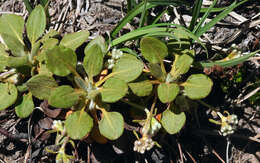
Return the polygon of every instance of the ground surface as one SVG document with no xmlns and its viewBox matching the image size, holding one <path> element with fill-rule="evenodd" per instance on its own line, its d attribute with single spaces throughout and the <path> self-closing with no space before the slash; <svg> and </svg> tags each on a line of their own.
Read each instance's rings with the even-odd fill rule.
<svg viewBox="0 0 260 163">
<path fill-rule="evenodd" d="M 75 162 L 127 162 L 183 162 L 191 162 L 195 160 L 198 162 L 224 162 L 226 154 L 227 141 L 225 137 L 220 136 L 217 131 L 218 127 L 208 122 L 209 111 L 203 106 L 199 106 L 197 112 L 199 121 L 188 115 L 189 120 L 182 131 L 177 135 L 171 136 L 162 134 L 158 136 L 158 141 L 162 145 L 162 149 L 156 148 L 144 155 L 138 154 L 132 151 L 134 139 L 130 125 L 119 140 L 103 145 L 83 141 L 76 144 L 78 151 L 78 160 Z M 222 92 L 221 85 L 226 84 L 233 73 L 237 73 L 236 68 L 225 69 L 221 75 L 212 73 L 211 76 L 215 82 L 213 91 L 205 101 L 217 108 L 221 110 L 228 110 L 239 115 L 239 127 L 236 133 L 230 137 L 230 141 L 229 152 L 230 162 L 242 162 L 255 163 L 260 162 L 260 105 L 250 103 L 246 98 L 248 94 L 252 93 L 254 89 L 249 89 L 251 84 L 255 82 L 255 76 L 260 76 L 259 63 L 259 55 L 245 63 L 240 69 L 244 70 L 243 82 L 239 83 L 232 83 L 226 92 Z M 19 120 L 11 108 L 0 112 L 0 129 L 2 130 L 0 136 L 0 162 L 7 162 L 5 163 L 30 161 L 35 162 L 53 162 L 55 156 L 49 153 L 40 151 L 48 146 L 50 149 L 54 139 L 54 135 L 42 134 L 45 130 L 49 129 L 53 119 L 46 116 L 39 112 L 35 112 L 30 118 Z M 61 34 L 87 29 L 91 32 L 90 38 L 94 38 L 97 35 L 107 35 L 126 14 L 126 2 L 123 0 L 88 0 L 80 6 L 76 0 L 51 0 L 49 5 L 50 21 L 50 27 L 58 30 Z M 236 43 L 243 52 L 251 52 L 259 49 L 260 29 L 259 24 L 260 2 L 252 0 L 248 3 L 244 4 L 235 10 L 236 16 L 229 16 L 222 21 L 221 24 L 211 29 L 209 33 L 203 36 L 203 41 L 209 44 L 215 52 L 221 49 L 228 49 L 232 43 Z M 15 13 L 23 16 L 27 18 L 28 14 L 23 4 L 22 0 L 0 0 L 0 13 Z M 185 18 L 184 21 L 188 23 L 189 16 L 182 12 L 182 10 L 177 8 L 177 13 Z M 32 129 L 35 135 L 30 138 L 34 143 L 28 142 L 28 135 Z M 164 16 L 165 21 L 169 20 L 178 21 L 172 16 L 168 17 Z M 226 5 L 232 3 L 228 1 L 222 1 L 218 5 Z M 133 24 L 129 29 L 138 27 Z"/>
</svg>

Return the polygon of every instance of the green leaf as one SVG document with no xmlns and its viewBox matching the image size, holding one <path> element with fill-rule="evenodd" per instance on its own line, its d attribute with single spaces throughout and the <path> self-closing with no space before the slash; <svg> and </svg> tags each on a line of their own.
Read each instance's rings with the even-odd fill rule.
<svg viewBox="0 0 260 163">
<path fill-rule="evenodd" d="M 161 63 L 161 62 L 168 54 L 168 50 L 166 45 L 161 41 L 155 38 L 149 37 L 145 37 L 141 40 L 140 44 L 141 52 L 145 59 L 151 63 Z"/>
<path fill-rule="evenodd" d="M 122 80 L 115 78 L 109 78 L 104 84 L 102 90 L 101 88 L 101 93 L 102 101 L 107 102 L 108 102 L 112 103 L 117 101 L 126 95 L 126 94 L 128 90 L 127 84 Z"/>
<path fill-rule="evenodd" d="M 8 54 L 5 50 L 3 44 L 0 44 L 0 72 L 2 72 L 4 70 L 8 63 L 7 64 L 8 58 Z"/>
<path fill-rule="evenodd" d="M 99 130 L 102 135 L 111 140 L 113 140 L 117 139 L 123 134 L 124 126 L 124 121 L 123 117 L 120 113 L 116 112 L 108 112 L 102 109 L 103 117 L 99 123 Z"/>
<path fill-rule="evenodd" d="M 194 6 L 192 10 L 192 19 L 190 23 L 189 30 L 191 31 L 193 30 L 196 23 L 197 23 L 200 12 L 200 8 L 201 10 L 203 0 L 197 0 L 194 2 Z"/>
<path fill-rule="evenodd" d="M 83 60 L 83 66 L 90 79 L 97 75 L 101 72 L 103 65 L 103 56 L 101 48 L 96 44 L 92 46 L 83 52 L 85 52 L 84 62 Z"/>
<path fill-rule="evenodd" d="M 244 55 L 243 55 L 240 57 L 231 59 L 226 61 L 222 61 L 208 62 L 199 62 L 199 64 L 203 67 L 215 67 L 213 66 L 218 65 L 222 67 L 230 67 L 241 63 L 246 61 L 249 58 L 253 56 L 259 52 L 260 52 L 260 50 L 257 50 L 257 51 Z"/>
<path fill-rule="evenodd" d="M 151 83 L 152 82 L 148 82 L 150 81 L 148 80 L 144 81 L 132 83 L 129 83 L 128 85 L 134 94 L 141 97 L 143 96 L 147 96 L 151 94 L 153 87 Z"/>
<path fill-rule="evenodd" d="M 194 74 L 196 75 L 191 75 L 187 80 L 186 82 L 181 85 L 184 86 L 184 91 L 185 95 L 189 97 L 191 99 L 201 99 L 206 97 L 210 92 L 212 88 L 213 83 L 210 78 L 205 75 L 201 74 Z"/>
<path fill-rule="evenodd" d="M 73 139 L 81 139 L 87 135 L 91 130 L 93 126 L 93 119 L 84 111 L 76 111 L 69 115 L 69 116 L 65 121 L 65 126 L 68 136 Z"/>
<path fill-rule="evenodd" d="M 154 1 L 149 0 L 146 4 L 144 0 L 133 9 L 129 12 L 128 13 L 123 19 L 123 20 L 119 22 L 117 26 L 115 27 L 111 33 L 112 38 L 115 38 L 116 36 L 123 27 L 132 20 L 135 16 L 139 14 L 146 8 L 147 11 L 149 9 L 155 7 L 158 5 L 164 5 L 168 6 L 169 5 L 178 6 L 178 4 L 184 4 L 188 5 L 188 3 L 184 1 L 171 1 L 167 0 L 163 1 L 162 0 Z"/>
<path fill-rule="evenodd" d="M 44 36 L 40 39 L 40 43 L 41 41 L 44 45 L 44 42 L 51 38 L 55 38 L 59 36 L 59 32 L 55 31 L 57 30 L 51 29 L 47 32 L 49 33 L 44 34 Z"/>
<path fill-rule="evenodd" d="M 18 57 L 23 56 L 25 56 L 24 45 L 16 38 L 10 35 L 5 34 L 1 34 L 2 37 L 4 41 L 7 46 L 11 51 L 13 55 Z"/>
<path fill-rule="evenodd" d="M 0 111 L 5 109 L 12 105 L 13 104 L 14 104 L 17 98 L 17 90 L 14 84 L 6 83 L 0 83 Z"/>
<path fill-rule="evenodd" d="M 177 79 L 180 75 L 187 73 L 190 68 L 191 64 L 193 63 L 193 59 L 190 55 L 186 54 L 178 55 L 176 53 L 175 58 L 171 71 L 170 72 L 170 73 L 173 78 L 173 79 Z"/>
<path fill-rule="evenodd" d="M 142 72 L 144 66 L 142 62 L 137 59 L 136 57 L 129 54 L 124 54 L 117 62 L 113 68 L 113 71 L 111 72 L 115 73 L 115 77 L 125 81 L 125 82 L 129 82 L 134 80 L 140 76 Z"/>
<path fill-rule="evenodd" d="M 165 75 L 162 71 L 161 66 L 159 64 L 155 64 L 149 63 L 148 67 L 149 67 L 151 75 L 155 77 L 157 79 L 161 81 L 164 81 L 165 79 Z"/>
<path fill-rule="evenodd" d="M 196 25 L 192 31 L 192 33 L 196 34 L 199 29 L 200 31 L 201 26 L 204 24 L 206 19 L 211 12 L 213 12 L 214 8 L 213 8 L 216 4 L 217 0 L 214 0 L 210 6 L 211 7 L 206 8 L 202 8 L 201 7 L 200 12 L 202 12 L 202 10 L 206 10 L 206 11 L 203 16 Z"/>
<path fill-rule="evenodd" d="M 177 24 L 167 23 L 162 23 L 158 24 L 155 24 L 147 26 L 134 30 L 119 37 L 111 41 L 110 45 L 112 47 L 129 40 L 135 40 L 141 37 L 149 35 L 163 35 L 163 37 L 164 37 L 168 36 L 172 38 L 176 38 L 175 35 L 179 33 L 180 34 L 184 35 L 198 42 L 206 51 L 207 53 L 207 49 L 205 45 L 200 41 L 198 37 L 193 34 L 192 32 L 181 26 Z M 178 28 L 169 28 L 169 26 L 174 26 Z M 182 30 L 179 30 L 180 29 Z"/>
<path fill-rule="evenodd" d="M 47 68 L 53 73 L 56 75 L 61 76 L 66 76 L 70 74 L 71 72 L 75 72 L 76 70 L 77 57 L 74 51 L 71 49 L 59 46 L 54 46 L 54 48 L 47 50 L 46 53 Z"/>
<path fill-rule="evenodd" d="M 34 44 L 39 37 L 43 34 L 46 27 L 46 17 L 44 9 L 41 5 L 37 5 L 39 6 L 36 6 L 29 16 L 29 17 L 26 24 L 27 35 L 31 43 Z"/>
<path fill-rule="evenodd" d="M 179 86 L 177 84 L 173 83 L 163 83 L 159 85 L 157 90 L 158 94 L 158 96 L 161 102 L 166 103 L 168 103 L 174 100 L 178 94 L 179 92 Z"/>
<path fill-rule="evenodd" d="M 22 33 L 23 35 L 24 27 L 24 22 L 23 17 L 13 14 L 5 14 L 1 16 L 0 21 L 0 35 L 5 34 L 12 37 L 17 40 L 18 40 L 20 44 L 24 45 L 23 38 Z"/>
<path fill-rule="evenodd" d="M 62 45 L 68 48 L 70 48 L 75 51 L 76 49 L 86 41 L 89 36 L 89 32 L 87 30 L 83 30 L 79 32 L 77 32 L 66 34 L 65 34 L 60 43 L 60 45 Z"/>
<path fill-rule="evenodd" d="M 202 35 L 217 23 L 222 19 L 226 17 L 230 12 L 238 6 L 248 1 L 249 0 L 242 0 L 244 1 L 240 1 L 238 4 L 237 1 L 235 1 L 228 7 L 214 18 L 209 22 L 207 23 L 202 27 L 198 30 L 197 30 L 195 35 L 198 37 L 200 37 Z"/>
<path fill-rule="evenodd" d="M 90 48 L 92 48 L 92 46 L 98 45 L 101 49 L 103 55 L 104 57 L 107 51 L 107 46 L 105 40 L 102 36 L 98 36 L 90 42 L 88 44 L 85 48 L 84 51 L 85 54 L 89 54 L 86 52 L 89 51 Z"/>
<path fill-rule="evenodd" d="M 50 39 L 46 39 L 43 43 L 42 48 L 43 51 L 49 49 L 51 49 L 56 46 L 59 42 L 59 40 L 55 38 L 48 38 Z"/>
<path fill-rule="evenodd" d="M 56 88 L 51 91 L 50 97 L 48 101 L 50 105 L 55 107 L 58 108 L 69 108 L 73 106 L 78 103 L 79 98 L 79 94 L 75 92 L 73 88 L 71 86 L 65 85 L 63 85 Z"/>
<path fill-rule="evenodd" d="M 30 60 L 34 60 L 36 56 L 40 53 L 40 50 L 41 42 L 39 41 L 37 42 L 32 46 L 31 51 L 31 55 L 29 56 L 30 58 Z"/>
<path fill-rule="evenodd" d="M 118 24 L 113 30 L 111 34 L 111 35 L 114 39 L 116 36 L 123 27 L 132 20 L 135 16 L 139 14 L 144 10 L 145 3 L 143 0 L 142 2 L 129 12 L 123 19 L 123 20 L 118 23 Z M 153 5 L 149 3 L 146 4 L 146 9 L 148 9 L 156 6 L 157 5 Z"/>
<path fill-rule="evenodd" d="M 22 102 L 15 107 L 15 111 L 17 116 L 21 118 L 25 118 L 27 117 L 33 112 L 34 108 L 34 103 L 32 98 L 32 94 L 29 92 L 28 94 L 23 96 L 22 98 Z"/>
<path fill-rule="evenodd" d="M 169 108 L 162 113 L 161 123 L 164 129 L 170 134 L 175 134 L 179 132 L 181 130 L 185 123 L 186 119 L 185 113 L 183 112 L 171 111 Z"/>
<path fill-rule="evenodd" d="M 8 56 L 7 61 L 8 68 L 9 67 L 15 68 L 24 66 L 29 65 L 30 65 L 28 58 L 28 56 L 16 57 Z"/>
<path fill-rule="evenodd" d="M 45 75 L 35 75 L 37 76 L 33 76 L 30 80 L 28 80 L 26 84 L 33 96 L 37 97 L 39 99 L 44 99 L 48 100 L 50 96 L 51 92 L 51 90 L 58 86 L 56 82 L 52 77 Z"/>
</svg>

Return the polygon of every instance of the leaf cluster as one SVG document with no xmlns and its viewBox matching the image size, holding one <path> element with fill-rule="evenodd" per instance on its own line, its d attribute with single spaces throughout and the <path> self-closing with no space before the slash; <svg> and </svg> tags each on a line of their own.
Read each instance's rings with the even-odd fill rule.
<svg viewBox="0 0 260 163">
<path fill-rule="evenodd" d="M 163 2 L 149 0 L 138 5 L 129 6 L 129 8 L 134 7 L 118 26 L 113 30 L 111 42 L 106 41 L 102 36 L 98 36 L 89 42 L 89 32 L 85 30 L 64 35 L 61 40 L 58 32 L 54 30 L 46 31 L 46 15 L 43 7 L 39 5 L 32 10 L 26 24 L 22 17 L 11 14 L 1 15 L 0 20 L 0 34 L 4 43 L 0 44 L 0 93 L 0 111 L 14 105 L 16 114 L 21 118 L 26 118 L 31 114 L 37 105 L 39 100 L 47 100 L 50 106 L 67 110 L 67 115 L 64 120 L 66 135 L 72 139 L 84 139 L 90 135 L 95 139 L 97 135 L 105 140 L 117 140 L 124 132 L 124 118 L 130 119 L 130 117 L 123 117 L 120 111 L 115 112 L 113 103 L 125 102 L 136 108 L 148 108 L 151 104 L 151 98 L 155 98 L 146 119 L 141 124 L 146 134 L 155 132 L 149 131 L 153 128 L 152 121 L 158 121 L 164 130 L 170 134 L 176 134 L 184 126 L 186 119 L 185 110 L 192 100 L 205 98 L 211 91 L 213 83 L 209 77 L 200 73 L 192 73 L 190 70 L 194 63 L 195 52 L 192 48 L 192 42 L 196 40 L 206 51 L 206 48 L 199 39 L 202 33 L 212 26 L 230 10 L 236 6 L 234 5 L 210 24 L 203 27 L 199 24 L 192 23 L 189 30 L 179 25 L 167 23 L 155 24 L 135 30 L 120 37 L 115 38 L 124 25 L 135 16 L 145 10 L 156 6 Z M 118 55 L 109 49 L 126 41 L 140 39 L 140 54 L 126 47 L 121 49 L 123 54 Z M 83 45 L 88 39 L 88 44 L 84 48 L 84 52 L 80 53 L 76 52 L 77 48 Z M 160 119 L 155 120 L 157 106 L 164 106 L 157 109 L 162 112 Z M 143 107 L 139 103 L 135 103 L 136 99 L 146 99 Z M 195 6 L 194 17 L 198 17 L 200 6 Z M 212 66 L 216 63 L 202 63 L 202 67 Z M 229 62 L 219 62 L 219 64 L 235 64 Z M 158 37 L 170 37 L 167 41 Z M 171 3 L 164 0 L 165 5 Z M 214 5 L 206 13 L 205 18 Z M 68 84 L 64 84 L 62 80 L 66 80 Z M 181 2 L 174 1 L 174 5 Z M 171 63 L 165 62 L 169 58 Z M 111 60 L 114 64 L 109 66 Z M 236 59 L 236 63 L 242 61 Z"/>
</svg>

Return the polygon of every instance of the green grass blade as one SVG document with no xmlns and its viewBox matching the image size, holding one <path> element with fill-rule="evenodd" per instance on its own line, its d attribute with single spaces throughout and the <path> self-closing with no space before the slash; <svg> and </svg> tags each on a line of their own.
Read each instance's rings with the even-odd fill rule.
<svg viewBox="0 0 260 163">
<path fill-rule="evenodd" d="M 29 0 L 23 0 L 25 6 L 28 12 L 31 13 L 33 9 L 32 8 L 31 4 L 30 4 Z"/>
<path fill-rule="evenodd" d="M 146 13 L 147 1 L 148 0 L 144 0 L 144 6 L 141 16 L 139 24 L 139 28 L 143 26 L 145 21 L 144 21 Z"/>
<path fill-rule="evenodd" d="M 153 20 L 152 24 L 156 24 L 165 13 L 168 13 L 168 10 L 166 9 L 163 11 L 159 14 L 157 15 L 159 16 L 155 16 L 157 17 Z"/>
<path fill-rule="evenodd" d="M 148 0 L 148 2 L 156 5 L 167 5 L 165 6 L 172 5 L 176 6 L 179 5 L 185 5 L 190 6 L 191 4 L 184 0 Z"/>
<path fill-rule="evenodd" d="M 127 0 L 127 13 L 128 13 L 133 9 L 135 8 L 137 4 L 135 0 Z"/>
<path fill-rule="evenodd" d="M 192 10 L 192 18 L 189 28 L 190 31 L 192 31 L 196 23 L 199 16 L 202 4 L 202 1 L 204 0 L 196 0 L 195 3 L 195 4 Z"/>
<path fill-rule="evenodd" d="M 145 36 L 150 37 L 170 37 L 172 39 L 179 39 L 177 38 L 176 38 L 174 34 L 167 32 L 153 32 L 155 33 L 150 33 L 145 35 Z"/>
<path fill-rule="evenodd" d="M 128 12 L 130 13 L 126 15 L 128 16 L 125 16 L 123 20 L 118 24 L 112 32 L 111 34 L 112 38 L 115 38 L 118 33 L 127 23 L 131 21 L 134 17 L 142 12 L 144 8 L 144 2 L 141 3 L 135 7 L 132 11 Z M 150 3 L 147 3 L 146 8 L 147 9 L 149 9 L 156 6 L 158 5 L 154 5 Z"/>
<path fill-rule="evenodd" d="M 44 7 L 47 5 L 49 0 L 40 0 L 40 4 Z"/>
<path fill-rule="evenodd" d="M 173 32 L 177 29 L 172 27 L 175 27 L 183 29 L 184 34 L 185 34 L 192 39 L 198 42 L 206 51 L 206 53 L 208 53 L 206 47 L 199 39 L 199 38 L 190 31 L 187 29 L 181 26 L 182 25 L 167 23 L 162 23 L 158 24 L 155 24 L 140 28 L 140 29 L 135 30 L 113 40 L 112 39 L 111 46 L 113 46 L 117 45 L 126 41 L 135 39 L 148 35 L 156 35 L 159 33 L 164 34 L 162 35 L 167 36 L 174 37 Z M 177 38 L 176 38 L 177 40 L 179 39 Z"/>
<path fill-rule="evenodd" d="M 203 16 L 199 22 L 195 27 L 192 32 L 193 33 L 195 34 L 201 27 L 202 25 L 203 24 L 210 13 L 215 5 L 217 1 L 218 0 L 214 0 L 210 7 L 208 9 Z"/>
<path fill-rule="evenodd" d="M 142 12 L 144 8 L 145 3 L 143 2 L 138 5 L 132 10 L 124 18 L 115 28 L 112 32 L 111 34 L 112 38 L 115 38 L 119 31 L 129 22 L 137 15 L 141 13 L 143 13 Z M 176 0 L 172 1 L 166 0 L 148 0 L 147 4 L 146 5 L 146 10 L 150 9 L 151 8 L 155 7 L 159 5 L 172 5 L 176 6 L 177 5 L 181 5 L 185 4 L 186 5 L 191 5 L 185 1 L 181 0 Z"/>
<path fill-rule="evenodd" d="M 216 12 L 220 12 L 228 8 L 229 7 L 223 7 L 221 8 L 212 8 L 211 13 Z M 201 8 L 201 11 L 199 12 L 204 13 L 208 11 L 208 8 Z"/>
<path fill-rule="evenodd" d="M 256 54 L 256 53 L 260 52 L 260 50 L 258 50 L 249 54 L 244 55 L 238 58 L 231 59 L 227 61 L 223 61 L 207 62 L 199 62 L 199 66 L 200 65 L 204 68 L 211 67 L 215 67 L 213 66 L 218 65 L 224 67 L 230 67 L 236 65 L 245 61 Z"/>
<path fill-rule="evenodd" d="M 204 33 L 210 29 L 212 27 L 218 22 L 229 14 L 233 9 L 242 4 L 248 1 L 249 0 L 244 0 L 238 3 L 236 2 L 238 1 L 233 2 L 228 8 L 223 11 L 208 23 L 199 30 L 196 34 L 197 37 L 199 37 Z"/>
<path fill-rule="evenodd" d="M 164 32 L 169 31 L 169 28 L 151 28 L 145 29 L 141 28 L 137 30 L 135 30 L 124 35 L 118 38 L 113 40 L 111 43 L 111 47 L 119 44 L 126 41 L 136 39 L 141 37 L 147 34 L 151 33 L 160 32 Z"/>
<path fill-rule="evenodd" d="M 140 58 L 137 53 L 133 50 L 129 48 L 123 47 L 125 48 L 120 48 L 121 51 L 128 53 L 135 56 L 136 57 Z"/>
</svg>

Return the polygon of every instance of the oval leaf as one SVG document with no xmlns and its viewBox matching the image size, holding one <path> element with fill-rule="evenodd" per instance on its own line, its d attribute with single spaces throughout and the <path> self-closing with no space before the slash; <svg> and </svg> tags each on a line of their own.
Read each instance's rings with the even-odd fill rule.
<svg viewBox="0 0 260 163">
<path fill-rule="evenodd" d="M 56 88 L 51 91 L 50 97 L 48 101 L 50 105 L 55 107 L 58 108 L 69 108 L 76 104 L 78 102 L 79 98 L 79 94 L 76 93 L 73 88 L 67 85 L 63 85 Z"/>
<path fill-rule="evenodd" d="M 108 112 L 104 110 L 101 112 L 103 113 L 103 117 L 99 123 L 99 130 L 102 135 L 111 140 L 113 140 L 117 139 L 123 134 L 124 126 L 124 121 L 123 117 L 120 113 L 116 112 Z"/>
<path fill-rule="evenodd" d="M 198 99 L 205 98 L 210 92 L 212 88 L 213 83 L 210 78 L 205 75 L 201 74 L 194 74 L 196 75 L 191 75 L 187 80 L 186 82 L 181 85 L 184 86 L 184 91 L 186 96 L 187 96 L 191 99 Z"/>
<path fill-rule="evenodd" d="M 69 116 L 65 121 L 65 126 L 68 136 L 73 139 L 81 139 L 87 135 L 91 130 L 93 126 L 93 120 L 86 112 L 82 111 L 76 111 L 69 115 Z"/>
<path fill-rule="evenodd" d="M 68 48 L 70 48 L 75 51 L 76 49 L 86 41 L 89 36 L 89 32 L 86 30 L 82 30 L 82 31 L 66 34 L 65 34 L 60 43 L 60 45 L 62 45 Z"/>
<path fill-rule="evenodd" d="M 134 83 L 129 83 L 128 85 L 134 94 L 141 97 L 143 96 L 147 96 L 151 94 L 153 87 L 151 83 L 151 81 L 150 83 L 148 79 L 147 81 L 143 81 Z"/>
<path fill-rule="evenodd" d="M 175 99 L 179 92 L 179 86 L 177 84 L 173 83 L 163 83 L 159 85 L 157 89 L 158 95 L 159 98 L 161 102 L 166 103 L 173 101 Z"/>
<path fill-rule="evenodd" d="M 77 57 L 74 51 L 68 48 L 57 46 L 55 46 L 55 47 L 46 51 L 46 55 L 47 67 L 50 71 L 56 75 L 61 76 L 66 76 L 70 74 L 71 72 L 75 72 L 77 60 Z"/>
<path fill-rule="evenodd" d="M 91 40 L 85 48 L 84 51 L 85 54 L 89 54 L 86 52 L 89 51 L 90 48 L 94 45 L 98 45 L 101 49 L 103 55 L 104 57 L 107 51 L 107 46 L 105 40 L 102 36 L 99 36 L 95 37 L 92 41 Z"/>
<path fill-rule="evenodd" d="M 166 45 L 161 41 L 155 38 L 150 37 L 146 37 L 142 39 L 140 43 L 141 52 L 145 59 L 151 63 L 160 63 L 168 54 L 168 50 Z"/>
<path fill-rule="evenodd" d="M 0 34 L 5 34 L 12 37 L 20 42 L 20 44 L 24 45 L 23 38 L 22 33 L 23 35 L 24 27 L 24 22 L 23 17 L 13 14 L 5 14 L 0 17 Z"/>
<path fill-rule="evenodd" d="M 17 98 L 17 87 L 16 89 L 15 85 L 8 83 L 0 83 L 0 111 L 5 109 L 12 105 L 13 104 L 14 104 Z"/>
<path fill-rule="evenodd" d="M 24 45 L 16 38 L 12 36 L 5 34 L 1 34 L 1 35 L 3 39 L 5 44 L 7 45 L 8 49 L 10 49 L 13 55 L 18 57 L 23 56 L 25 56 Z"/>
<path fill-rule="evenodd" d="M 32 98 L 32 94 L 29 92 L 28 94 L 23 96 L 22 98 L 22 102 L 15 107 L 15 111 L 17 116 L 21 118 L 25 118 L 27 117 L 33 112 L 34 108 L 34 103 Z"/>
<path fill-rule="evenodd" d="M 129 82 L 134 80 L 139 77 L 142 72 L 144 66 L 142 62 L 137 59 L 133 56 L 129 54 L 124 54 L 124 56 L 119 59 L 113 68 L 113 73 L 115 73 L 114 77 L 115 77 L 119 79 L 126 81 L 124 82 Z"/>
<path fill-rule="evenodd" d="M 190 68 L 191 65 L 193 61 L 193 59 L 190 55 L 186 54 L 181 54 L 183 55 L 175 55 L 175 59 L 171 70 L 170 73 L 173 78 L 173 79 L 177 79 L 180 75 L 187 73 Z"/>
<path fill-rule="evenodd" d="M 7 63 L 8 67 L 17 68 L 15 67 L 20 67 L 28 65 L 30 65 L 28 56 L 16 57 L 9 56 L 7 59 Z"/>
<path fill-rule="evenodd" d="M 101 93 L 102 101 L 107 102 L 111 102 L 109 103 L 115 102 L 124 97 L 127 92 L 128 88 L 126 83 L 122 80 L 115 78 L 111 78 L 107 80 L 103 86 Z"/>
<path fill-rule="evenodd" d="M 58 86 L 56 82 L 52 77 L 45 75 L 35 75 L 37 76 L 33 76 L 30 80 L 28 80 L 26 84 L 33 96 L 37 97 L 39 99 L 44 99 L 48 100 L 49 96 L 50 98 L 51 90 Z"/>
<path fill-rule="evenodd" d="M 155 77 L 157 79 L 161 81 L 164 81 L 166 77 L 166 76 L 162 71 L 161 66 L 158 64 L 151 64 L 150 62 L 148 66 L 151 74 L 151 75 Z"/>
<path fill-rule="evenodd" d="M 46 17 L 44 9 L 41 5 L 37 5 L 39 6 L 36 6 L 29 16 L 29 17 L 26 24 L 27 35 L 31 43 L 34 44 L 39 37 L 43 34 L 46 26 Z"/>
<path fill-rule="evenodd" d="M 101 48 L 96 44 L 92 46 L 89 49 L 85 50 L 85 55 L 83 63 L 83 66 L 85 70 L 89 77 L 90 78 L 91 78 L 99 74 L 102 69 L 103 65 L 103 56 Z"/>
<path fill-rule="evenodd" d="M 166 109 L 168 110 L 165 110 L 162 114 L 161 122 L 164 129 L 170 134 L 175 134 L 179 132 L 184 125 L 186 120 L 186 117 L 184 112 L 177 113 L 173 111 L 170 110 L 170 109 Z"/>
</svg>

